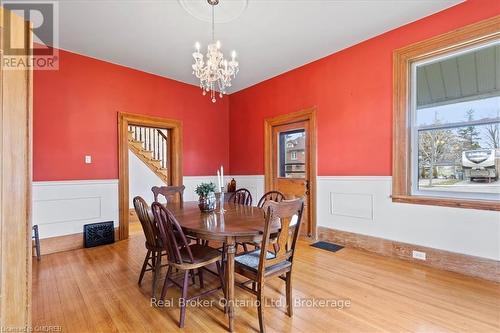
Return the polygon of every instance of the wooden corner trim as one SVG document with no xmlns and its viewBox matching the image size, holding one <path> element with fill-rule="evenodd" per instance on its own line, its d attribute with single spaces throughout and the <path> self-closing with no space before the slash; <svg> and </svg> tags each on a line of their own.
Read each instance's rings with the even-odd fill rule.
<svg viewBox="0 0 500 333">
<path fill-rule="evenodd" d="M 385 256 L 405 260 L 417 264 L 435 268 L 493 281 L 500 282 L 500 261 L 431 248 L 412 244 L 395 241 L 338 230 L 320 226 L 318 229 L 319 239 L 335 243 L 347 247 L 359 249 Z M 413 250 L 421 251 L 426 253 L 426 260 L 424 261 L 415 259 L 411 256 Z"/>
</svg>

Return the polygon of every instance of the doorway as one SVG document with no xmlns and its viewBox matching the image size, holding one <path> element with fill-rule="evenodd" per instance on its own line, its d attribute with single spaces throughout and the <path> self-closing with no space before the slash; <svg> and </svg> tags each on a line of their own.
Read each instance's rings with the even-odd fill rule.
<svg viewBox="0 0 500 333">
<path fill-rule="evenodd" d="M 165 170 L 165 182 L 169 185 L 177 186 L 182 185 L 183 181 L 182 166 L 182 127 L 180 121 L 141 115 L 123 113 L 119 113 L 118 117 L 119 165 L 119 240 L 127 239 L 129 235 L 129 210 L 130 204 L 129 193 L 130 189 L 129 170 L 129 149 L 143 149 L 140 147 L 129 146 L 131 135 L 135 142 L 143 142 L 143 146 L 144 150 L 151 151 L 157 150 L 158 156 L 153 156 L 154 160 L 158 162 L 158 171 Z M 141 158 L 140 151 L 137 151 L 137 157 Z M 162 155 L 168 154 L 168 158 L 162 158 Z M 149 166 L 154 169 L 154 164 Z M 162 180 L 162 174 L 158 174 Z M 148 187 L 146 191 L 151 190 Z"/>
<path fill-rule="evenodd" d="M 287 199 L 304 198 L 305 207 L 300 235 L 316 239 L 316 114 L 316 110 L 313 108 L 268 119 L 265 122 L 265 191 L 276 190 L 282 192 Z"/>
</svg>

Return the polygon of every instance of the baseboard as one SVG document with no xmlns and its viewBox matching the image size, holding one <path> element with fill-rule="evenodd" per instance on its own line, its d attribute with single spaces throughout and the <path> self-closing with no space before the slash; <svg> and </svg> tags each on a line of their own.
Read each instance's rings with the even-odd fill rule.
<svg viewBox="0 0 500 333">
<path fill-rule="evenodd" d="M 45 255 L 54 253 L 67 251 L 79 249 L 84 248 L 84 240 L 83 233 L 76 233 L 78 234 L 73 234 L 40 239 L 40 245 L 41 255 Z M 119 240 L 118 228 L 115 228 L 115 240 Z M 33 250 L 33 256 L 35 253 Z"/>
<path fill-rule="evenodd" d="M 369 236 L 323 227 L 318 227 L 318 239 L 335 243 L 343 246 L 365 250 L 389 257 L 401 259 L 427 266 L 493 281 L 500 282 L 500 261 L 441 250 Z M 412 250 L 426 252 L 426 260 L 419 260 L 412 257 Z"/>
</svg>

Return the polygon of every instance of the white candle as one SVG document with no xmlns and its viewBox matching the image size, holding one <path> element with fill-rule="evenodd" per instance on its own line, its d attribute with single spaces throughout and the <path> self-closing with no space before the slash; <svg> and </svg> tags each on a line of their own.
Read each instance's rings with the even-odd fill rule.
<svg viewBox="0 0 500 333">
<path fill-rule="evenodd" d="M 221 188 L 220 173 L 218 169 L 217 171 L 217 180 L 219 189 Z"/>
<path fill-rule="evenodd" d="M 221 185 L 222 183 L 221 187 L 225 186 L 224 183 L 224 175 L 223 166 L 221 166 Z"/>
</svg>

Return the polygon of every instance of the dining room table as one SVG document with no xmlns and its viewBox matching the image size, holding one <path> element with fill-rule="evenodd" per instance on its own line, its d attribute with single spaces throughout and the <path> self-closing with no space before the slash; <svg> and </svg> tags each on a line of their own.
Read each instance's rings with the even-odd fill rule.
<svg viewBox="0 0 500 333">
<path fill-rule="evenodd" d="M 235 265 L 236 243 L 251 242 L 261 242 L 263 233 L 265 221 L 263 209 L 253 206 L 249 206 L 225 202 L 222 213 L 219 206 L 212 212 L 202 212 L 198 206 L 198 202 L 184 202 L 182 205 L 178 203 L 169 203 L 166 206 L 176 218 L 183 229 L 184 233 L 201 240 L 222 242 L 226 246 L 225 271 L 225 284 L 226 306 L 228 317 L 229 327 L 229 331 L 233 331 L 234 327 L 235 311 L 234 293 L 235 279 Z M 271 225 L 272 232 L 277 232 L 279 228 L 279 223 Z"/>
</svg>

